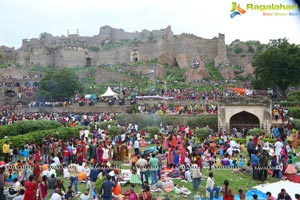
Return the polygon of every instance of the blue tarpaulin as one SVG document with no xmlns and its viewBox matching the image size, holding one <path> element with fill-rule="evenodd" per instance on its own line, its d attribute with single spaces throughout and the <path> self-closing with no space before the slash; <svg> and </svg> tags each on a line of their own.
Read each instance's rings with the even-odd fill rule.
<svg viewBox="0 0 300 200">
<path fill-rule="evenodd" d="M 265 200 L 267 199 L 267 195 L 261 191 L 259 190 L 250 190 L 246 192 L 246 200 L 253 200 L 253 196 L 255 193 L 258 197 L 258 200 Z M 235 195 L 234 198 L 234 200 L 240 200 L 239 195 Z M 213 198 L 213 200 L 221 200 L 224 198 L 221 196 L 218 198 Z M 204 197 L 204 199 L 202 198 L 198 199 L 201 200 L 206 200 Z"/>
</svg>

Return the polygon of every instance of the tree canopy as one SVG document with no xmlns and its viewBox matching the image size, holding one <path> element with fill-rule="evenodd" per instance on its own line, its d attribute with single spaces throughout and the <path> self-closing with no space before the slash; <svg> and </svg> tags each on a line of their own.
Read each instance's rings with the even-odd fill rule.
<svg viewBox="0 0 300 200">
<path fill-rule="evenodd" d="M 271 40 L 270 41 L 265 50 L 260 51 L 254 56 L 253 63 L 255 78 L 253 82 L 253 86 L 257 89 L 268 88 L 266 87 L 279 88 L 282 92 L 283 98 L 285 98 L 288 87 L 298 85 L 300 82 L 299 76 L 300 72 L 300 45 L 290 44 L 287 39 L 283 39 Z"/>
<path fill-rule="evenodd" d="M 41 33 L 40 32 L 39 39 L 42 40 L 49 36 L 52 36 L 52 34 L 45 32 Z"/>
<path fill-rule="evenodd" d="M 47 100 L 51 100 L 52 101 L 67 98 L 73 97 L 76 91 L 80 92 L 84 89 L 83 88 L 79 80 L 79 78 L 72 70 L 65 68 L 57 69 L 59 68 L 50 68 L 44 75 L 41 80 L 39 84 L 39 89 L 37 95 L 39 99 Z"/>
</svg>

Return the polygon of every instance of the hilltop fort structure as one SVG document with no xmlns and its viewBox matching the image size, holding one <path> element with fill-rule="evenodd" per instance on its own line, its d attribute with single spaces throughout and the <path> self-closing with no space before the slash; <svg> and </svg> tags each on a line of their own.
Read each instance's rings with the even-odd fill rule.
<svg viewBox="0 0 300 200">
<path fill-rule="evenodd" d="M 42 33 L 39 39 L 35 38 L 31 39 L 23 39 L 22 46 L 18 49 L 10 48 L 4 46 L 0 47 L 0 52 L 2 56 L 0 63 L 6 63 L 10 62 L 22 67 L 37 66 L 49 66 L 54 65 L 58 67 L 69 67 L 86 66 L 106 64 L 129 64 L 138 61 L 148 61 L 156 59 L 162 64 L 177 65 L 182 68 L 188 67 L 194 62 L 214 62 L 216 66 L 231 64 L 230 63 L 232 59 L 233 64 L 238 64 L 236 56 L 229 56 L 226 50 L 225 35 L 221 34 L 211 39 L 206 39 L 189 34 L 174 35 L 170 26 L 164 29 L 151 31 L 145 30 L 141 32 L 127 32 L 122 29 L 118 29 L 108 26 L 104 26 L 99 29 L 99 34 L 91 37 L 84 36 L 80 36 L 78 30 L 76 34 L 69 34 L 69 30 L 66 36 L 56 36 L 46 33 Z"/>
</svg>

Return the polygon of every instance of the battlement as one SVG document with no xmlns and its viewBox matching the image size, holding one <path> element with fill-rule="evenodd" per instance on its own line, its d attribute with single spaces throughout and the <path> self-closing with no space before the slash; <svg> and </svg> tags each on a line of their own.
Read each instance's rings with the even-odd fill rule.
<svg viewBox="0 0 300 200">
<path fill-rule="evenodd" d="M 102 37 L 106 36 L 108 38 L 113 42 L 115 42 L 121 40 L 128 40 L 126 39 L 132 40 L 136 39 L 141 40 L 145 40 L 162 38 L 165 36 L 173 36 L 173 33 L 170 26 L 164 29 L 156 30 L 148 31 L 150 30 L 145 29 L 140 32 L 127 32 L 122 29 L 113 28 L 107 25 L 105 26 L 100 27 L 98 37 Z"/>
<path fill-rule="evenodd" d="M 254 106 L 263 105 L 271 105 L 272 103 L 272 102 L 269 98 L 265 97 L 258 97 L 252 96 L 254 97 L 242 96 L 236 96 L 232 97 L 226 97 L 221 100 L 220 103 L 228 106 L 237 105 L 256 105 Z"/>
</svg>

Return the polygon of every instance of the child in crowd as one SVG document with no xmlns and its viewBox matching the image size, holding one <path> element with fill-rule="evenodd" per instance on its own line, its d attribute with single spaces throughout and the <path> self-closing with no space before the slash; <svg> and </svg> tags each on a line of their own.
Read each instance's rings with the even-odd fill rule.
<svg viewBox="0 0 300 200">
<path fill-rule="evenodd" d="M 239 196 L 240 200 L 245 200 L 246 198 L 246 196 L 243 190 L 242 189 L 239 189 L 238 193 L 239 191 Z"/>
<path fill-rule="evenodd" d="M 233 153 L 232 158 L 233 166 L 236 167 L 237 167 L 237 162 L 238 158 L 236 153 Z"/>
<path fill-rule="evenodd" d="M 241 155 L 240 154 L 239 161 L 239 168 L 243 168 L 244 166 L 245 161 L 245 157 Z"/>
</svg>

